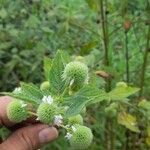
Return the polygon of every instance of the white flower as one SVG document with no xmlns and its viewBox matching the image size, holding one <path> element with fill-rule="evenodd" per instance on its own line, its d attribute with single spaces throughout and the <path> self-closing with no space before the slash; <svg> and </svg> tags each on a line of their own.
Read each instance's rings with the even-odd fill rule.
<svg viewBox="0 0 150 150">
<path fill-rule="evenodd" d="M 77 129 L 73 126 L 71 126 L 73 132 L 75 132 Z"/>
<path fill-rule="evenodd" d="M 87 75 L 87 77 L 85 81 L 85 84 L 89 84 L 89 75 Z"/>
<path fill-rule="evenodd" d="M 22 100 L 21 102 L 21 106 L 22 108 L 27 106 L 27 104 L 25 104 Z"/>
<path fill-rule="evenodd" d="M 69 124 L 64 127 L 69 128 L 70 128 L 70 125 Z"/>
<path fill-rule="evenodd" d="M 45 103 L 52 104 L 53 103 L 53 99 L 50 95 L 48 96 L 44 96 L 42 99 L 43 102 Z"/>
<path fill-rule="evenodd" d="M 38 116 L 36 119 L 36 121 L 39 121 L 40 120 Z"/>
<path fill-rule="evenodd" d="M 68 141 L 72 136 L 72 133 L 71 135 L 68 131 L 65 137 Z"/>
<path fill-rule="evenodd" d="M 65 106 L 64 108 L 66 111 L 69 107 L 70 106 Z"/>
<path fill-rule="evenodd" d="M 70 86 L 72 86 L 74 82 L 74 80 L 73 78 L 70 82 Z"/>
<path fill-rule="evenodd" d="M 54 124 L 58 126 L 60 126 L 61 125 L 63 121 L 62 122 L 63 118 L 61 115 L 55 115 L 54 118 Z"/>
<path fill-rule="evenodd" d="M 21 87 L 17 87 L 19 88 L 15 88 L 13 92 L 14 93 L 20 93 L 21 91 Z"/>
</svg>

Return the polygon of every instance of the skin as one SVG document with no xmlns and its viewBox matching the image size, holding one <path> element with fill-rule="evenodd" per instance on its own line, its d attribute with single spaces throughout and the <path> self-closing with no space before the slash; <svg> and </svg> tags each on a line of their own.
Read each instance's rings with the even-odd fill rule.
<svg viewBox="0 0 150 150">
<path fill-rule="evenodd" d="M 0 126 L 5 126 L 9 128 L 12 132 L 12 134 L 4 141 L 0 143 L 0 150 L 35 150 L 40 148 L 45 144 L 52 141 L 57 138 L 58 134 L 58 132 L 56 128 L 45 125 L 38 122 L 36 122 L 35 118 L 31 118 L 24 122 L 17 124 L 14 123 L 10 121 L 9 120 L 7 116 L 6 109 L 8 104 L 12 101 L 10 97 L 6 96 L 2 97 L 0 97 Z"/>
</svg>

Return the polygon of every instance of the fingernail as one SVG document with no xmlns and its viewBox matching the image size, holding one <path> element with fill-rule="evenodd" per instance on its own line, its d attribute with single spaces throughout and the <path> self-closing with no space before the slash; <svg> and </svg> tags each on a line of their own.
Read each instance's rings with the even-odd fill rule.
<svg viewBox="0 0 150 150">
<path fill-rule="evenodd" d="M 58 135 L 58 133 L 56 129 L 57 128 L 51 127 L 44 129 L 39 132 L 39 139 L 41 144 L 44 143 L 50 142 L 52 140 L 56 139 Z"/>
</svg>

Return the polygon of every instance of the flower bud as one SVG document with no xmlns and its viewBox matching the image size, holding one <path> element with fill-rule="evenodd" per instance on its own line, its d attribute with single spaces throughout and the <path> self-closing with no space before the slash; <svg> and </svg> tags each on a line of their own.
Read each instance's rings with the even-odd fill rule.
<svg viewBox="0 0 150 150">
<path fill-rule="evenodd" d="M 118 82 L 116 85 L 116 87 L 125 87 L 123 88 L 127 87 L 127 84 L 124 82 Z"/>
<path fill-rule="evenodd" d="M 78 124 L 83 125 L 83 117 L 79 114 L 75 116 L 73 116 L 68 118 L 69 121 L 68 124 Z"/>
<path fill-rule="evenodd" d="M 42 91 L 49 90 L 50 86 L 50 85 L 49 81 L 47 81 L 43 82 L 40 86 L 40 88 Z"/>
</svg>

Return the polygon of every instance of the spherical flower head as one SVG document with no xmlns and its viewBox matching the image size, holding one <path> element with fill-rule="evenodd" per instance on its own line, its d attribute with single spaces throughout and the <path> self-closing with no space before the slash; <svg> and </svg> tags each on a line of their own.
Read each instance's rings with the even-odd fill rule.
<svg viewBox="0 0 150 150">
<path fill-rule="evenodd" d="M 116 85 L 116 87 L 122 87 L 126 88 L 127 86 L 128 85 L 124 82 L 118 82 Z"/>
<path fill-rule="evenodd" d="M 83 63 L 76 61 L 72 62 L 69 62 L 71 63 L 67 64 L 64 70 L 63 76 L 64 80 L 68 80 L 72 83 L 69 83 L 74 86 L 79 86 L 79 87 L 88 82 L 88 67 Z"/>
<path fill-rule="evenodd" d="M 83 118 L 79 113 L 78 115 L 70 117 L 68 119 L 69 122 L 67 123 L 72 124 L 78 124 L 83 125 Z"/>
<path fill-rule="evenodd" d="M 9 120 L 16 123 L 22 122 L 22 121 L 27 119 L 28 115 L 27 109 L 26 107 L 26 103 L 25 105 L 22 101 L 16 100 L 13 101 L 8 104 L 7 111 L 7 115 Z"/>
<path fill-rule="evenodd" d="M 93 138 L 93 135 L 91 129 L 85 126 L 78 126 L 77 125 L 76 130 L 72 135 L 69 141 L 70 141 L 70 143 L 71 147 L 78 150 L 83 149 L 85 149 L 89 147 L 92 142 Z"/>
<path fill-rule="evenodd" d="M 43 82 L 40 86 L 40 88 L 42 91 L 49 90 L 50 86 L 50 85 L 49 81 L 47 81 Z"/>
<path fill-rule="evenodd" d="M 44 123 L 47 124 L 49 124 L 53 122 L 55 114 L 57 113 L 57 109 L 58 110 L 56 105 L 54 104 L 45 103 L 41 103 L 38 108 L 37 110 L 38 120 L 39 120 Z"/>
</svg>

